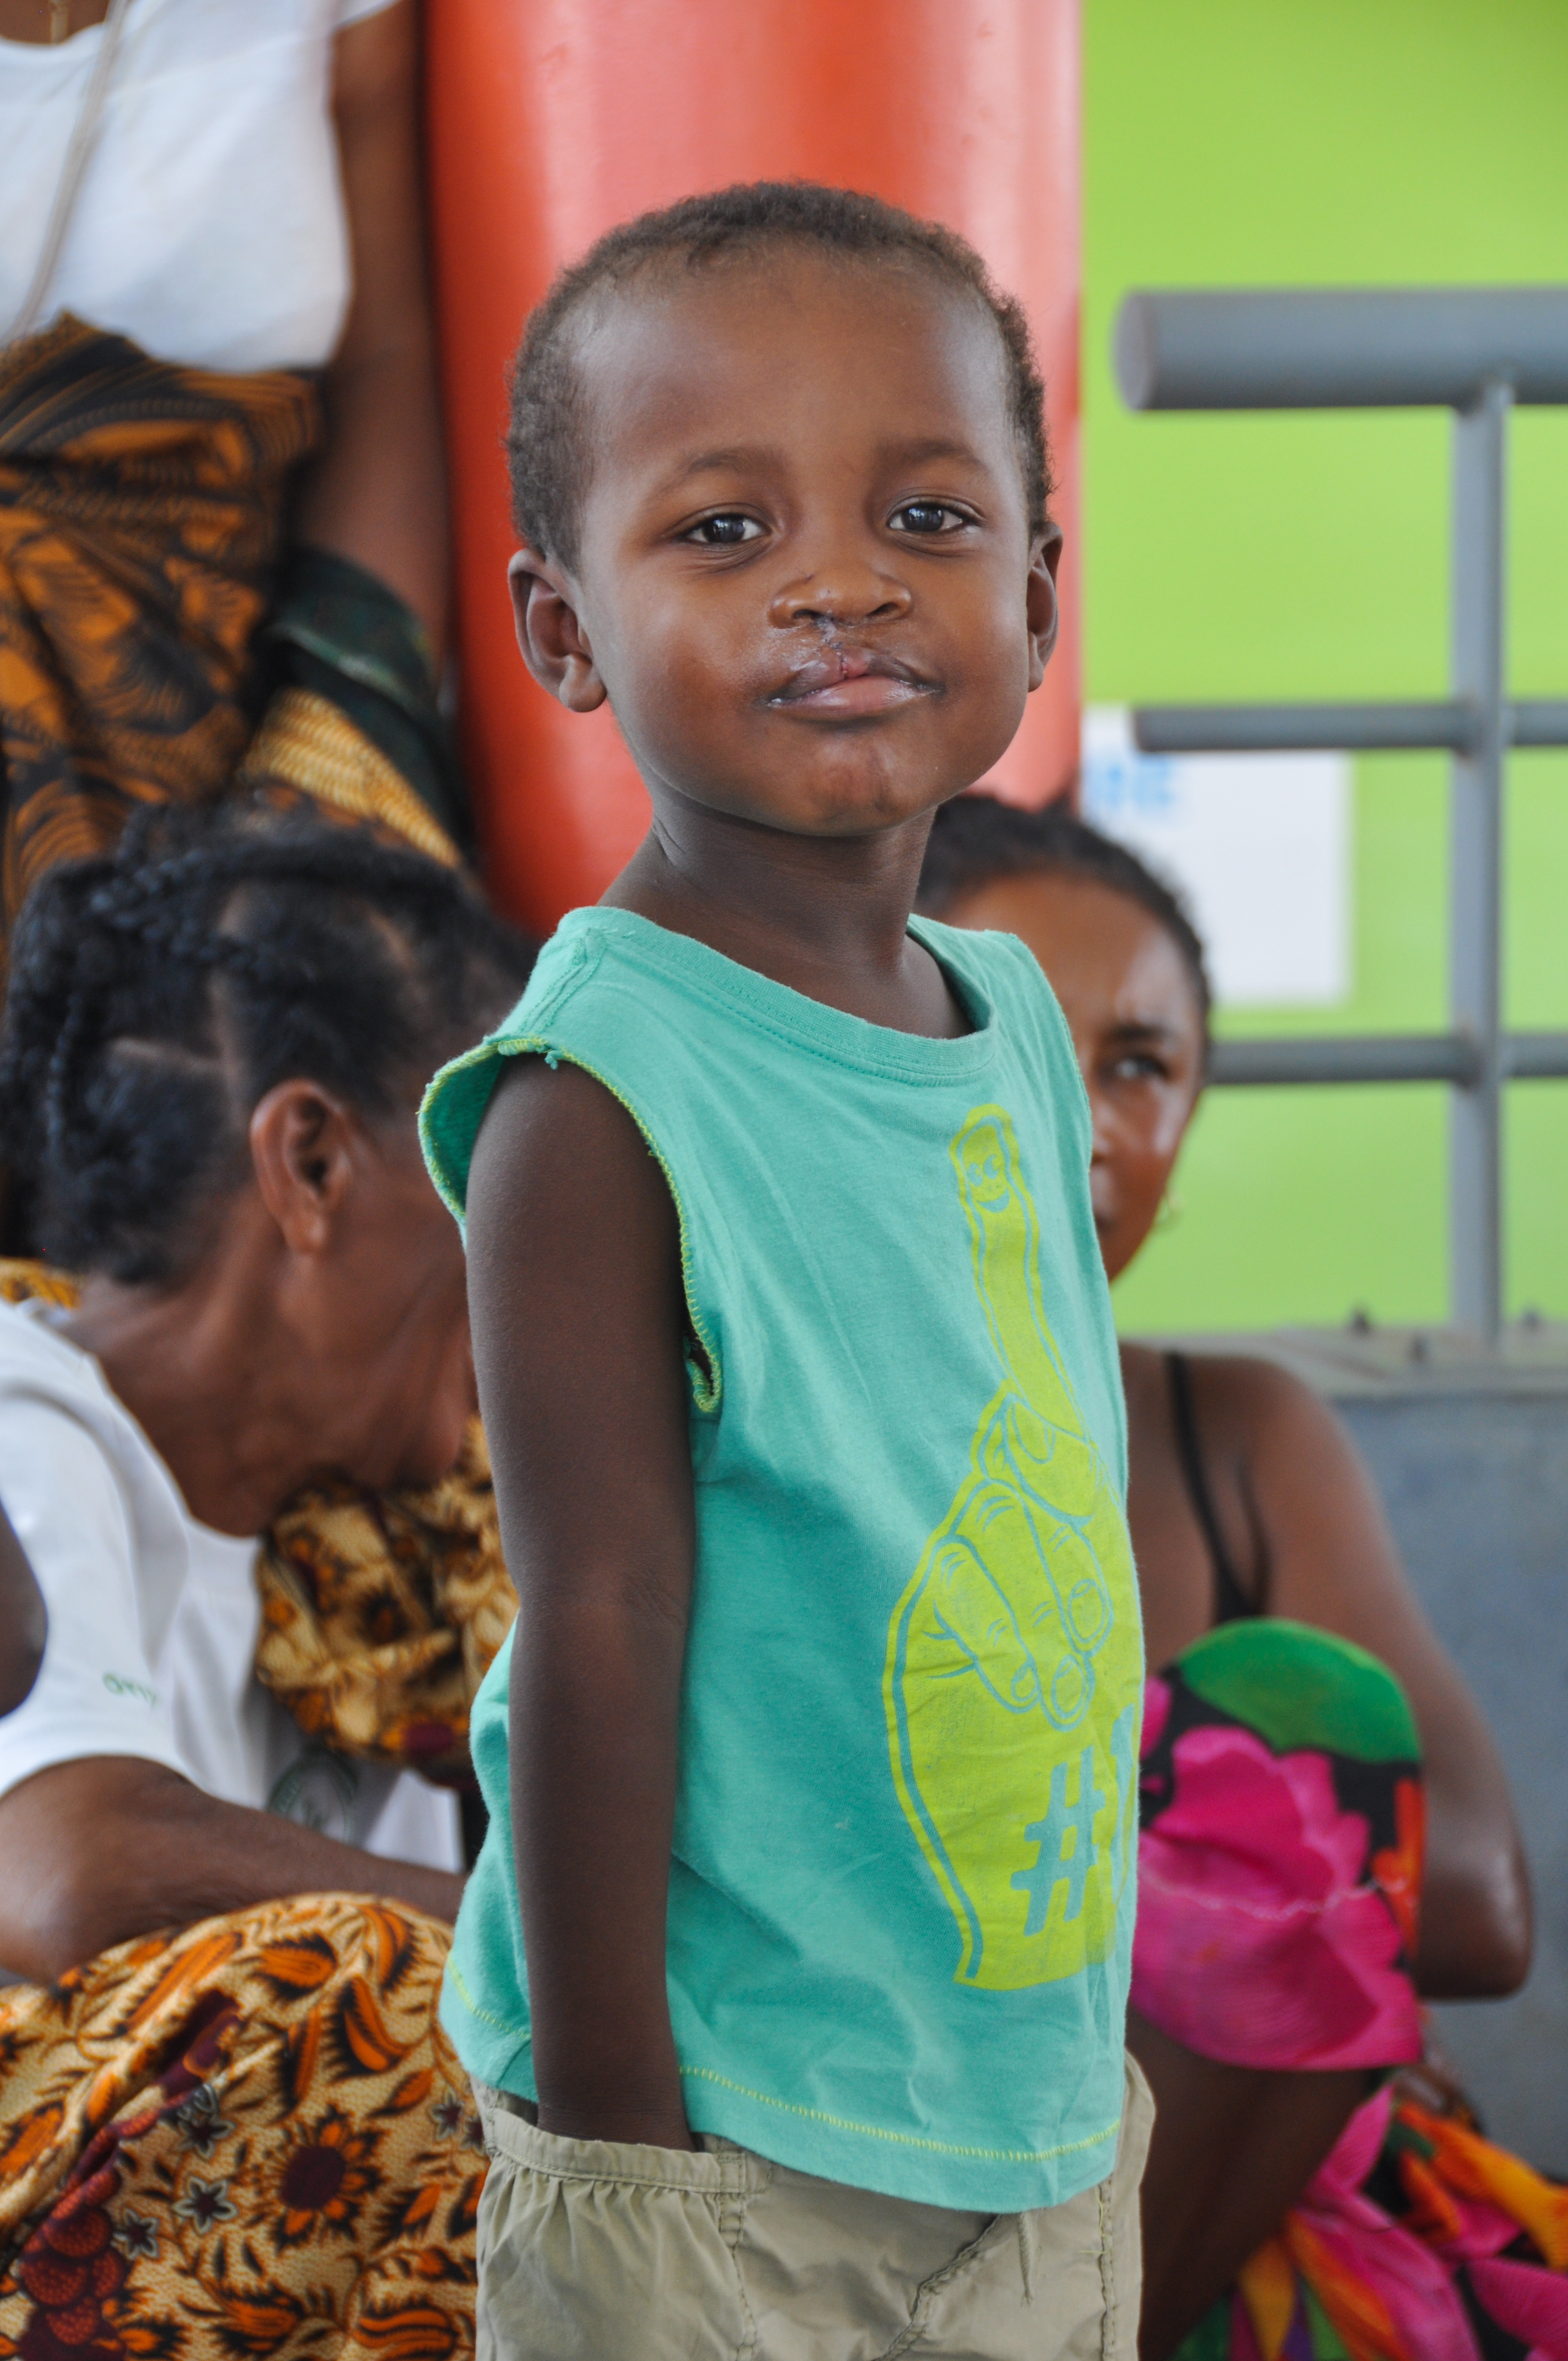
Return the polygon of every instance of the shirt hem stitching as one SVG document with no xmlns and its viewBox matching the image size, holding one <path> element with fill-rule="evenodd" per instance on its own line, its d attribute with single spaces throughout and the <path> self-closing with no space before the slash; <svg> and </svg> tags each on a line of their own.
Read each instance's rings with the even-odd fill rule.
<svg viewBox="0 0 1568 2361">
<path fill-rule="evenodd" d="M 709 1416 L 719 1409 L 722 1393 L 722 1375 L 718 1353 L 704 1323 L 695 1298 L 688 1221 L 685 1204 L 669 1162 L 641 1115 L 614 1082 L 584 1057 L 540 1034 L 503 1036 L 469 1053 L 461 1062 L 470 1066 L 488 1057 L 542 1056 L 552 1065 L 562 1059 L 590 1075 L 626 1110 L 662 1171 L 677 1214 L 684 1297 L 695 1336 L 707 1362 L 707 1376 L 693 1369 L 693 1398 L 697 1412 Z M 449 1208 L 461 1218 L 452 1192 L 437 1174 L 437 1185 Z M 427 1095 L 426 1105 L 432 1104 L 441 1076 Z"/>
<path fill-rule="evenodd" d="M 989 2161 L 1036 2164 L 1094 2149 L 1115 2136 L 1120 2127 L 1119 2119 L 1102 2131 L 1078 2140 L 1038 2150 L 1024 2150 L 948 2143 L 839 2117 L 827 2111 L 783 2101 L 742 2085 L 709 2068 L 687 2065 L 680 2070 L 684 2078 L 705 2080 L 754 2103 L 861 2136 L 923 2151 Z M 447 1970 L 465 2006 L 475 2018 L 527 2045 L 530 2036 L 485 2008 L 473 1998 L 455 1957 L 449 1959 Z"/>
<path fill-rule="evenodd" d="M 757 2103 L 862 2136 L 925 2151 L 985 2160 L 1033 2164 L 1093 2149 L 1115 2136 L 1120 2127 L 1119 2119 L 1100 2132 L 1079 2140 L 1036 2150 L 1022 2150 L 949 2143 L 841 2118 L 826 2111 L 780 2100 L 741 2085 L 711 2069 L 686 2065 L 680 2070 L 683 2076 L 707 2081 Z"/>
</svg>

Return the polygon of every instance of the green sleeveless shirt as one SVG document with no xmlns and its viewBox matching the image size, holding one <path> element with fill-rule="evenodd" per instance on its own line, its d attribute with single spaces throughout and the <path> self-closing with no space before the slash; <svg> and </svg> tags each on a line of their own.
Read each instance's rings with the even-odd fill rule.
<svg viewBox="0 0 1568 2361">
<path fill-rule="evenodd" d="M 663 1170 L 677 1208 L 690 1326 L 689 1411 L 697 1545 L 680 1725 L 679 1786 L 668 1917 L 668 1991 L 689 2122 L 810 2174 L 951 2207 L 1002 2212 L 1061 2202 L 1110 2171 L 1118 2125 L 1135 1880 L 1142 1637 L 1124 1514 L 1125 1441 L 1116 1350 L 1089 1199 L 1090 1116 L 1069 1036 L 1039 966 L 1017 940 L 911 921 L 972 1017 L 963 1038 L 914 1038 L 823 1006 L 630 913 L 589 908 L 566 919 L 501 1031 L 435 1078 L 421 1119 L 431 1171 L 460 1217 L 472 1146 L 503 1057 L 534 1053 L 584 1066 L 627 1106 Z M 473 1751 L 492 1823 L 462 1905 L 443 2015 L 466 2066 L 481 2080 L 534 2097 L 506 1766 L 510 1639 L 476 1701 Z"/>
</svg>

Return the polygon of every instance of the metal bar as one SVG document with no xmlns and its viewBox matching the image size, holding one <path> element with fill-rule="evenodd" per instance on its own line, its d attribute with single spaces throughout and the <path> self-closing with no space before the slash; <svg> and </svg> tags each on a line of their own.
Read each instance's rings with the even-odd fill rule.
<svg viewBox="0 0 1568 2361">
<path fill-rule="evenodd" d="M 1568 1032 L 1538 1032 L 1504 1035 L 1501 1047 L 1502 1069 L 1505 1079 L 1520 1081 L 1568 1079 Z"/>
<path fill-rule="evenodd" d="M 1144 752 L 1164 754 L 1245 752 L 1472 750 L 1478 741 L 1478 710 L 1470 700 L 1449 700 L 1262 705 L 1166 705 L 1137 708 L 1131 716 L 1135 743 Z M 1540 699 L 1504 705 L 1504 742 L 1521 748 L 1568 747 L 1568 699 Z"/>
<path fill-rule="evenodd" d="M 1475 1045 L 1465 1035 L 1451 1034 L 1404 1036 L 1348 1035 L 1321 1037 L 1223 1038 L 1211 1044 L 1207 1080 L 1220 1086 L 1430 1082 L 1446 1082 L 1468 1087 L 1479 1068 Z"/>
<path fill-rule="evenodd" d="M 1481 1076 L 1482 1064 L 1475 1042 L 1466 1033 L 1409 1036 L 1234 1037 L 1215 1040 L 1211 1047 L 1206 1081 L 1221 1087 L 1379 1083 L 1444 1082 L 1469 1090 Z M 1505 1034 L 1498 1045 L 1503 1080 L 1568 1080 L 1568 1031 Z"/>
<path fill-rule="evenodd" d="M 1496 380 L 1453 423 L 1452 557 L 1452 677 L 1456 696 L 1475 701 L 1480 725 L 1475 746 L 1453 756 L 1451 785 L 1450 1002 L 1452 1028 L 1473 1041 L 1478 1065 L 1469 1088 L 1453 1093 L 1449 1110 L 1451 1317 L 1491 1345 L 1500 1334 L 1503 1293 L 1501 1212 L 1500 868 L 1504 740 L 1503 629 L 1506 438 L 1512 392 Z"/>
<path fill-rule="evenodd" d="M 1488 382 L 1508 382 L 1520 403 L 1568 403 L 1568 287 L 1437 290 L 1394 289 L 1145 291 L 1130 294 L 1120 307 L 1114 335 L 1114 365 L 1122 395 L 1133 410 L 1242 410 L 1442 405 L 1467 410 L 1478 403 Z"/>
<path fill-rule="evenodd" d="M 1468 701 L 1448 699 L 1420 702 L 1157 706 L 1136 708 L 1132 718 L 1135 742 L 1141 751 L 1152 753 L 1273 751 L 1402 751 L 1464 748 L 1474 742 L 1479 722 L 1475 708 Z"/>
<path fill-rule="evenodd" d="M 1508 709 L 1511 721 L 1511 742 L 1518 748 L 1568 747 L 1568 698 L 1516 700 Z"/>
</svg>

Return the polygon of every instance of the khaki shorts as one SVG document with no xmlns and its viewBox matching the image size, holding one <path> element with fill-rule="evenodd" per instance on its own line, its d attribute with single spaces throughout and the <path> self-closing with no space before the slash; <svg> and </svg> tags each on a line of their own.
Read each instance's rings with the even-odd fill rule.
<svg viewBox="0 0 1568 2361">
<path fill-rule="evenodd" d="M 476 2086 L 491 2165 L 478 2214 L 477 2361 L 886 2361 L 905 2353 L 925 2361 L 1135 2361 L 1141 2273 L 1138 2192 L 1154 2114 L 1146 2081 L 1129 2057 L 1122 2131 L 1112 2177 L 1058 2206 L 993 2217 L 894 2198 L 814 2179 L 711 2136 L 696 2153 L 577 2141 L 538 2130 L 504 2094 Z"/>
</svg>

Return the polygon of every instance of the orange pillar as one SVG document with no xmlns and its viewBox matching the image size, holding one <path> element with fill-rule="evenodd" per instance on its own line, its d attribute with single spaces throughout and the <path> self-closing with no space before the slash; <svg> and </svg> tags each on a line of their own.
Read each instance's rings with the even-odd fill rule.
<svg viewBox="0 0 1568 2361">
<path fill-rule="evenodd" d="M 558 269 L 617 221 L 702 190 L 757 178 L 806 178 L 868 190 L 962 231 L 1027 307 L 1044 370 L 1066 547 L 1062 639 L 1045 685 L 991 785 L 1019 802 L 1040 803 L 1063 787 L 1077 764 L 1079 718 L 1079 106 L 1077 0 L 426 0 L 433 222 L 455 523 L 463 730 L 490 880 L 501 905 L 541 928 L 599 894 L 646 830 L 647 799 L 609 715 L 567 716 L 528 679 L 515 648 L 503 572 L 512 546 L 501 448 L 505 373 L 524 317 Z"/>
</svg>

